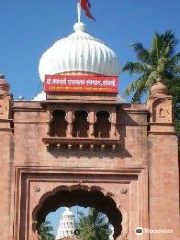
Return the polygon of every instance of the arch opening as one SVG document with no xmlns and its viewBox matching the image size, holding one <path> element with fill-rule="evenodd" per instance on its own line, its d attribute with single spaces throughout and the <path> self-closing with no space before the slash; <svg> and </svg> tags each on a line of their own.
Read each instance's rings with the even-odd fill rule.
<svg viewBox="0 0 180 240">
<path fill-rule="evenodd" d="M 88 114 L 85 110 L 80 110 L 76 111 L 74 115 L 75 117 L 75 119 L 73 123 L 73 137 L 88 137 L 89 124 L 87 120 Z"/>
<path fill-rule="evenodd" d="M 33 220 L 36 224 L 33 229 L 34 231 L 38 230 L 41 224 L 45 221 L 46 217 L 50 212 L 54 212 L 55 211 L 59 208 L 65 206 L 69 207 L 78 205 L 86 208 L 87 207 L 91 207 L 96 209 L 106 215 L 109 220 L 109 222 L 114 228 L 114 239 L 115 239 L 121 234 L 122 228 L 121 224 L 122 222 L 122 215 L 118 208 L 117 207 L 115 202 L 111 197 L 107 196 L 104 195 L 101 191 L 93 190 L 89 191 L 84 189 L 78 189 L 68 190 L 63 189 L 50 193 L 52 194 L 47 194 L 47 196 L 43 196 L 38 206 L 34 209 L 33 214 Z"/>
<path fill-rule="evenodd" d="M 109 112 L 104 110 L 100 110 L 102 111 L 98 111 L 96 115 L 97 120 L 96 121 L 94 127 L 94 134 L 96 138 L 109 138 L 110 136 L 111 124 L 109 120 L 110 116 Z"/>
<path fill-rule="evenodd" d="M 57 137 L 64 137 L 66 136 L 67 124 L 66 120 L 65 119 L 66 114 L 65 111 L 64 111 L 60 109 L 56 109 L 58 110 L 54 110 L 52 114 L 52 119 L 50 125 L 50 136 Z"/>
</svg>

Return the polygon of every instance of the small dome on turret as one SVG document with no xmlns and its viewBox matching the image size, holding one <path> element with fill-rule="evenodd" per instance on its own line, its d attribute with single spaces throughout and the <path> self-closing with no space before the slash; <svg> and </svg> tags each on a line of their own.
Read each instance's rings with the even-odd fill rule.
<svg viewBox="0 0 180 240">
<path fill-rule="evenodd" d="M 90 74 L 94 74 L 106 76 L 119 76 L 120 69 L 116 54 L 101 41 L 97 39 L 86 33 L 86 28 L 83 22 L 79 22 L 74 25 L 74 33 L 65 38 L 59 40 L 43 54 L 40 60 L 39 67 L 39 72 L 41 80 L 44 82 L 45 76 L 46 74 L 50 75 L 68 73 L 78 73 L 78 72 Z"/>
<path fill-rule="evenodd" d="M 160 78 L 159 77 L 156 81 L 156 82 L 151 88 L 151 95 L 158 95 L 156 94 L 160 95 L 158 94 L 163 95 L 167 95 L 168 93 L 167 88 L 164 84 Z"/>
</svg>

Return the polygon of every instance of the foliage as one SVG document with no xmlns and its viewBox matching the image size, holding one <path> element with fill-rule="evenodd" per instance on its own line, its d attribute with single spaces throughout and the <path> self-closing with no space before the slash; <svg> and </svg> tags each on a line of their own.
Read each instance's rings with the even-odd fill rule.
<svg viewBox="0 0 180 240">
<path fill-rule="evenodd" d="M 94 208 L 89 208 L 89 211 L 87 216 L 84 215 L 84 213 L 80 212 L 80 218 L 79 227 L 80 233 L 79 238 L 85 240 L 108 240 L 111 233 L 111 231 L 109 228 L 109 223 L 108 223 L 106 215 L 102 214 L 104 213 L 99 212 Z"/>
<path fill-rule="evenodd" d="M 123 68 L 123 71 L 128 71 L 131 75 L 135 73 L 139 76 L 135 81 L 131 83 L 125 91 L 126 95 L 133 93 L 133 101 L 140 102 L 144 93 L 148 97 L 151 86 L 155 83 L 159 77 L 166 85 L 168 90 L 168 94 L 172 95 L 174 99 L 175 119 L 175 129 L 178 136 L 180 135 L 180 52 L 175 53 L 175 48 L 178 43 L 178 41 L 171 30 L 161 34 L 156 32 L 153 38 L 151 47 L 149 50 L 145 48 L 142 43 L 137 43 L 131 44 L 136 54 L 138 62 L 127 62 Z"/>
<path fill-rule="evenodd" d="M 40 239 L 38 240 L 54 240 L 55 238 L 56 237 L 52 234 L 53 228 L 52 226 L 51 226 L 49 221 L 46 221 L 42 223 L 40 227 L 38 232 L 40 236 Z"/>
</svg>

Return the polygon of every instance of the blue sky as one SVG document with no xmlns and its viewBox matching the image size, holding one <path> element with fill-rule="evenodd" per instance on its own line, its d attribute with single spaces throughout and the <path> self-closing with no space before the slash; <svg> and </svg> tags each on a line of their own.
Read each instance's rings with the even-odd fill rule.
<svg viewBox="0 0 180 240">
<path fill-rule="evenodd" d="M 0 73 L 5 74 L 7 80 L 10 84 L 15 100 L 19 95 L 23 95 L 26 99 L 30 99 L 38 93 L 40 81 L 38 73 L 38 68 L 39 60 L 44 51 L 46 50 L 57 40 L 68 35 L 73 32 L 73 24 L 77 21 L 76 8 L 77 0 L 0 0 L 0 7 L 1 11 L 0 18 Z M 175 36 L 180 40 L 180 19 L 179 14 L 180 4 L 180 0 L 91 0 L 92 6 L 92 12 L 97 21 L 87 20 L 83 13 L 82 21 L 86 23 L 87 31 L 94 36 L 104 41 L 108 46 L 114 50 L 118 57 L 119 61 L 122 67 L 127 61 L 135 60 L 132 49 L 127 45 L 134 42 L 142 42 L 146 47 L 150 46 L 152 37 L 155 31 L 162 32 L 168 29 L 172 29 L 175 33 Z M 119 87 L 120 93 L 123 93 L 128 84 L 134 79 L 124 72 L 120 74 Z M 180 51 L 179 45 L 176 51 Z"/>
<path fill-rule="evenodd" d="M 38 72 L 38 66 L 40 57 L 55 41 L 68 35 L 73 32 L 73 24 L 77 21 L 76 6 L 77 0 L 0 0 L 0 73 L 5 74 L 7 81 L 11 84 L 11 89 L 15 99 L 22 95 L 27 99 L 31 99 L 38 93 L 40 80 Z M 121 67 L 128 61 L 136 60 L 134 54 L 128 44 L 136 42 L 142 42 L 145 47 L 149 47 L 155 31 L 162 32 L 171 28 L 174 31 L 176 38 L 180 39 L 180 19 L 179 14 L 180 4 L 180 0 L 91 0 L 92 6 L 92 13 L 96 19 L 96 23 L 91 20 L 87 20 L 83 13 L 82 20 L 86 25 L 87 32 L 100 39 L 106 43 L 117 54 Z M 121 73 L 119 79 L 119 90 L 122 94 L 128 85 L 134 78 L 125 73 Z M 60 210 L 55 215 L 51 215 L 50 219 L 54 219 L 52 224 L 57 225 L 60 217 Z M 177 51 L 180 51 L 180 46 L 178 46 Z"/>
</svg>

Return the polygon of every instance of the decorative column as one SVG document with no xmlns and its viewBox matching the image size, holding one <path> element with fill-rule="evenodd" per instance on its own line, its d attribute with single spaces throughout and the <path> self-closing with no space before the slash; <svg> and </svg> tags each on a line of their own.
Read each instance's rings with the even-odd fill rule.
<svg viewBox="0 0 180 240">
<path fill-rule="evenodd" d="M 67 113 L 66 120 L 68 124 L 67 125 L 67 130 L 66 135 L 68 138 L 72 138 L 73 128 L 73 120 L 74 116 L 73 118 L 73 113 L 74 112 L 70 111 Z"/>
<path fill-rule="evenodd" d="M 51 127 L 50 127 L 52 119 L 52 115 L 53 111 L 51 112 L 49 108 L 47 112 L 48 113 L 47 118 L 47 123 L 46 128 L 47 126 L 46 130 L 47 128 L 47 135 L 50 135 L 51 133 Z"/>
<path fill-rule="evenodd" d="M 116 136 L 116 125 L 117 121 L 116 112 L 114 108 L 114 112 L 113 110 L 111 114 L 109 121 L 110 120 L 111 125 L 110 136 L 111 138 L 115 138 Z"/>
<path fill-rule="evenodd" d="M 89 138 L 94 138 L 94 131 L 95 117 L 95 113 L 96 112 L 92 111 L 90 113 L 89 111 L 88 119 L 87 119 L 89 123 Z"/>
</svg>

